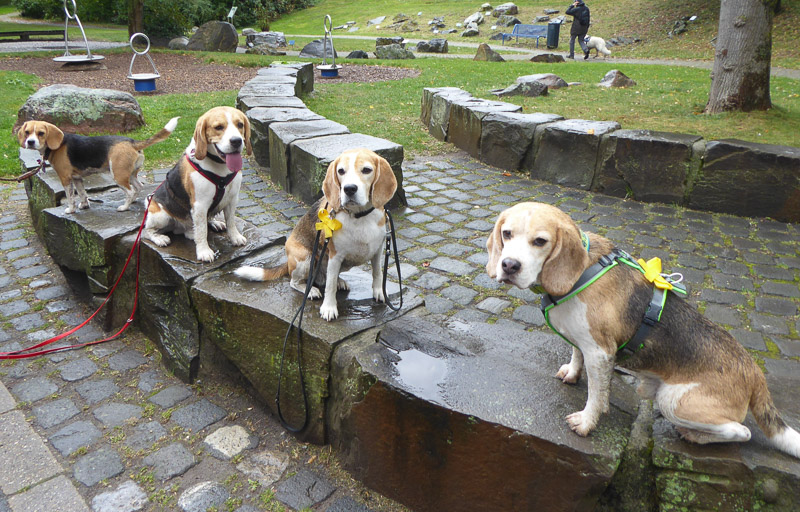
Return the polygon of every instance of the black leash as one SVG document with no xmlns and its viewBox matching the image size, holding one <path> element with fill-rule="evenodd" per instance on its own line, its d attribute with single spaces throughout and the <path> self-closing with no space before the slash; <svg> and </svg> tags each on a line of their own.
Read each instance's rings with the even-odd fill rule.
<svg viewBox="0 0 800 512">
<path fill-rule="evenodd" d="M 321 231 L 317 231 L 313 246 L 308 278 L 301 305 L 292 320 L 285 336 L 282 349 L 277 388 L 275 400 L 279 419 L 284 428 L 294 433 L 301 432 L 307 426 L 309 419 L 309 408 L 304 376 L 301 351 L 302 341 L 302 333 L 301 329 L 303 314 L 310 292 L 318 276 L 322 260 L 330 240 L 326 238 L 318 258 L 316 257 Z M 304 417 L 300 427 L 292 427 L 284 417 L 281 407 L 281 386 L 283 378 L 284 366 L 287 345 L 290 332 L 294 326 L 296 320 L 297 342 L 298 374 L 299 383 L 303 398 L 304 410 Z M 386 236 L 386 243 L 382 287 L 386 304 L 392 311 L 400 311 L 403 303 L 401 274 L 393 220 L 389 210 L 384 210 L 389 221 Z M 386 289 L 388 262 L 392 247 L 394 251 L 394 256 L 400 289 L 400 304 L 396 307 L 390 303 Z"/>
</svg>

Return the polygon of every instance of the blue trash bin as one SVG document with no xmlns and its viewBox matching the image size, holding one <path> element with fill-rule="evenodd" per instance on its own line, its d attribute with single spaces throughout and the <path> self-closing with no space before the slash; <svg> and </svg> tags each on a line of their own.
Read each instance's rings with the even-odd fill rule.
<svg viewBox="0 0 800 512">
<path fill-rule="evenodd" d="M 560 22 L 548 22 L 547 32 L 546 43 L 548 49 L 553 49 L 558 47 L 558 43 L 560 32 Z"/>
</svg>

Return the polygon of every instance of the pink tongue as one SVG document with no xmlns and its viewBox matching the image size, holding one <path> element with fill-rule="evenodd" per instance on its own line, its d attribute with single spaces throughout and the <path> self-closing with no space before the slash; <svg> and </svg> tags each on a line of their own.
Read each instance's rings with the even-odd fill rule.
<svg viewBox="0 0 800 512">
<path fill-rule="evenodd" d="M 230 171 L 235 173 L 241 170 L 243 166 L 243 163 L 241 153 L 230 153 L 225 155 L 226 165 Z"/>
</svg>

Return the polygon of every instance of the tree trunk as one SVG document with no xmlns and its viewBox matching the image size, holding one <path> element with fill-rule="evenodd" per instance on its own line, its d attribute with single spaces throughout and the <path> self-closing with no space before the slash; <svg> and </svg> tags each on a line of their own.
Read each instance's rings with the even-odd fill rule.
<svg viewBox="0 0 800 512">
<path fill-rule="evenodd" d="M 720 18 L 709 100 L 705 109 L 706 113 L 718 113 L 724 111 L 741 111 L 764 110 L 771 108 L 769 85 L 770 73 L 773 17 L 780 0 L 722 0 L 720 10 Z"/>
<path fill-rule="evenodd" d="M 143 0 L 128 0 L 128 29 L 129 37 L 136 33 L 144 33 L 143 16 Z"/>
</svg>

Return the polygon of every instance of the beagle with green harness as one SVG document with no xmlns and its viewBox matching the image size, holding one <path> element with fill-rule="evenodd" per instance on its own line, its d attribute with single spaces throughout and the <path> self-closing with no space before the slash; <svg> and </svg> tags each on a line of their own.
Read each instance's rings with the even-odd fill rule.
<svg viewBox="0 0 800 512">
<path fill-rule="evenodd" d="M 685 439 L 698 443 L 745 441 L 750 439 L 750 430 L 742 424 L 749 407 L 758 425 L 776 448 L 800 459 L 800 434 L 784 422 L 774 405 L 763 374 L 746 350 L 724 329 L 706 319 L 681 297 L 685 290 L 660 274 L 660 261 L 635 261 L 605 238 L 592 233 L 583 233 L 567 215 L 554 206 L 529 202 L 517 204 L 501 213 L 487 242 L 488 253 L 487 274 L 500 282 L 543 293 L 543 306 L 548 325 L 573 346 L 571 361 L 560 368 L 555 376 L 568 384 L 576 383 L 584 366 L 588 380 L 588 398 L 584 409 L 566 416 L 569 427 L 579 435 L 586 436 L 596 427 L 602 413 L 608 412 L 611 377 L 616 363 L 639 378 L 638 392 L 643 397 L 654 400 L 664 417 L 674 424 Z M 617 353 L 624 348 L 632 353 L 626 359 L 617 361 Z"/>
</svg>

